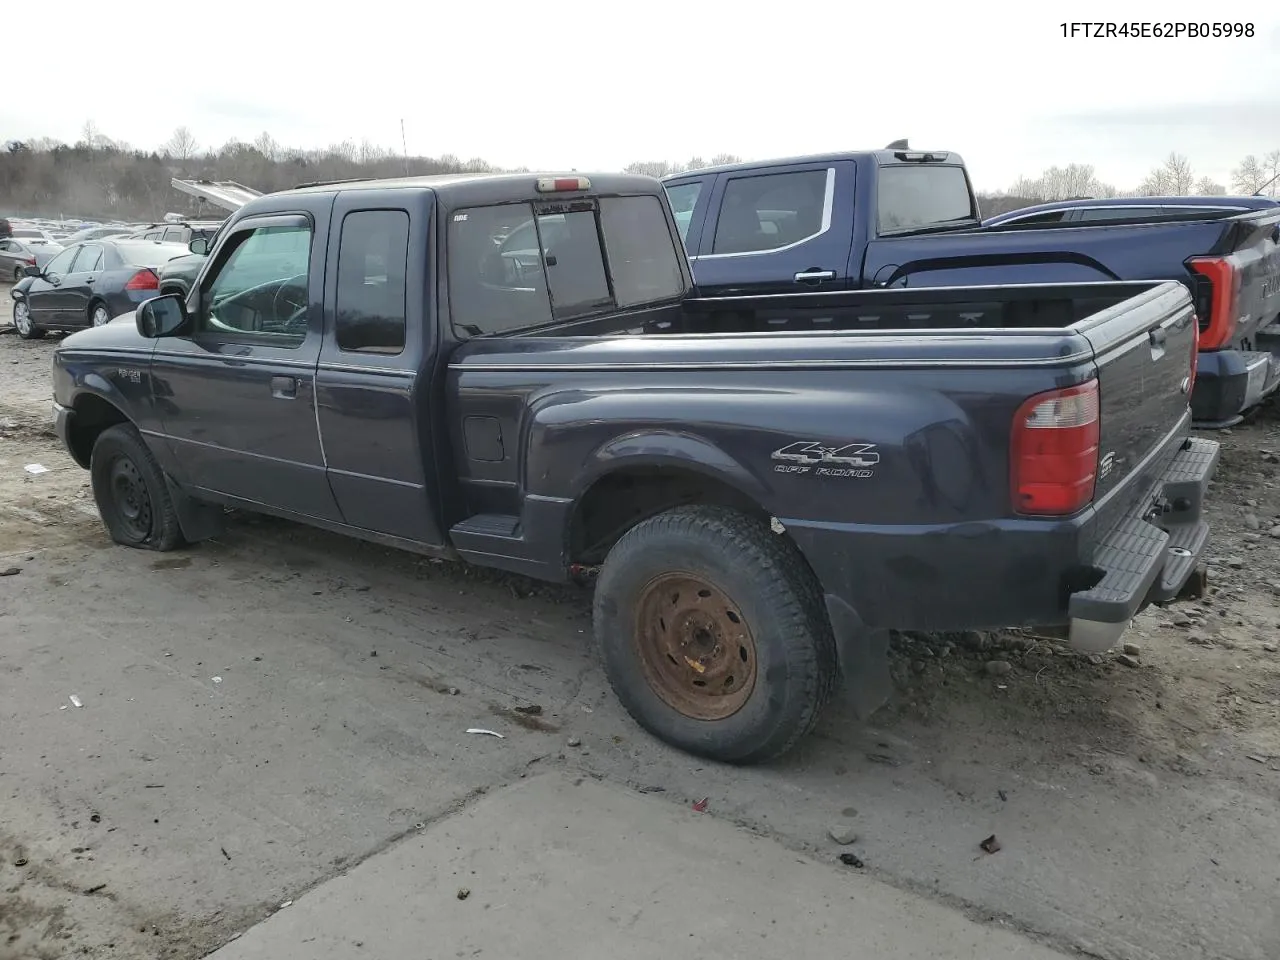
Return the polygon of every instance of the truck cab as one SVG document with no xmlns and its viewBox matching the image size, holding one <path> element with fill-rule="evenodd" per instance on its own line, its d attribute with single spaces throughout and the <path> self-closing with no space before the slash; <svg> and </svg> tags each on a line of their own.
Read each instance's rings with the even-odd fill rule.
<svg viewBox="0 0 1280 960">
<path fill-rule="evenodd" d="M 953 152 L 886 149 L 745 163 L 681 173 L 663 178 L 690 259 L 700 295 L 707 296 L 845 289 L 863 287 L 863 254 L 874 239 L 937 229 L 951 230 L 979 225 L 978 205 L 962 158 Z"/>
</svg>

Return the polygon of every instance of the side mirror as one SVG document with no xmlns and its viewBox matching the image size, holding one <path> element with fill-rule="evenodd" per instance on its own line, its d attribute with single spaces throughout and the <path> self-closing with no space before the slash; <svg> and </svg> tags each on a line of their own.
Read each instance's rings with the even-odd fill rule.
<svg viewBox="0 0 1280 960">
<path fill-rule="evenodd" d="M 135 320 L 138 331 L 142 336 L 149 338 L 160 338 L 174 335 L 184 327 L 188 318 L 183 300 L 178 295 L 170 294 L 150 299 L 141 304 L 136 311 Z"/>
<path fill-rule="evenodd" d="M 198 237 L 191 240 L 188 245 L 189 251 L 194 254 L 203 255 L 207 255 L 209 247 L 209 243 L 208 238 L 202 237 Z"/>
<path fill-rule="evenodd" d="M 40 277 L 43 275 L 40 267 L 35 265 L 26 265 L 23 272 L 26 277 Z"/>
</svg>

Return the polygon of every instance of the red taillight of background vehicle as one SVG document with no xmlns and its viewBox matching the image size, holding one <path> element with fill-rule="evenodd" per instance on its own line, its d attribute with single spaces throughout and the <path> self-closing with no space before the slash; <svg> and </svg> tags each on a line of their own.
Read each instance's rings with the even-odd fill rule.
<svg viewBox="0 0 1280 960">
<path fill-rule="evenodd" d="M 37 263 L 36 257 L 32 256 L 24 260 L 24 263 L 29 266 L 35 266 Z"/>
<path fill-rule="evenodd" d="M 129 291 L 159 290 L 159 276 L 150 269 L 144 268 L 136 273 L 125 285 L 125 289 Z"/>
<path fill-rule="evenodd" d="M 1098 381 L 1092 380 L 1082 385 L 1033 395 L 1019 407 L 1012 425 L 1010 449 L 1010 486 L 1012 506 L 1015 513 L 1028 516 L 1065 516 L 1076 512 L 1093 499 L 1098 464 L 1100 419 Z"/>
<path fill-rule="evenodd" d="M 1229 344 L 1236 331 L 1238 305 L 1242 279 L 1241 272 L 1229 257 L 1193 257 L 1186 262 L 1189 268 L 1209 282 L 1210 291 L 1207 304 L 1197 304 L 1197 314 L 1207 321 L 1200 333 L 1199 350 L 1216 350 Z"/>
</svg>

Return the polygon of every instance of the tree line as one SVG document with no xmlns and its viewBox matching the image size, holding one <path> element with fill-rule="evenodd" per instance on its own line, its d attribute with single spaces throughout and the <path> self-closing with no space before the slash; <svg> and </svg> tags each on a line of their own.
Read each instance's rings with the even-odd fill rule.
<svg viewBox="0 0 1280 960">
<path fill-rule="evenodd" d="M 1132 196 L 1223 196 L 1230 192 L 1239 195 L 1253 195 L 1261 191 L 1265 196 L 1280 197 L 1280 148 L 1261 155 L 1247 155 L 1232 171 L 1230 184 L 1221 184 L 1206 176 L 1197 176 L 1187 156 L 1173 152 L 1138 185 L 1130 189 L 1121 189 L 1100 179 L 1091 164 L 1070 164 L 1064 167 L 1052 166 L 1034 178 L 1020 177 L 1008 190 L 980 194 L 980 203 L 984 216 L 991 216 L 1035 203 L 1080 198 L 1106 198 Z"/>
<path fill-rule="evenodd" d="M 232 180 L 265 192 L 286 189 L 301 182 L 499 170 L 480 158 L 461 159 L 455 155 L 409 156 L 369 142 L 347 140 L 318 149 L 286 148 L 265 132 L 250 142 L 235 140 L 213 147 L 202 145 L 188 127 L 178 127 L 166 142 L 149 151 L 107 137 L 90 121 L 72 145 L 46 138 L 6 142 L 0 153 L 0 215 L 58 217 L 130 221 L 156 219 L 171 211 L 190 216 L 223 213 L 200 211 L 196 200 L 172 188 L 171 178 Z M 1185 156 L 1173 152 L 1137 187 L 1124 191 L 1099 179 L 1092 164 L 1053 166 L 1034 178 L 1021 177 L 1007 190 L 979 193 L 983 215 L 991 215 L 1033 203 L 1071 198 L 1152 195 L 1223 195 L 1228 192 L 1280 194 L 1280 150 L 1244 158 L 1233 172 L 1229 186 L 1196 174 Z M 740 157 L 725 153 L 705 159 L 696 156 L 684 161 L 650 160 L 630 163 L 624 171 L 657 176 L 739 161 Z"/>
</svg>

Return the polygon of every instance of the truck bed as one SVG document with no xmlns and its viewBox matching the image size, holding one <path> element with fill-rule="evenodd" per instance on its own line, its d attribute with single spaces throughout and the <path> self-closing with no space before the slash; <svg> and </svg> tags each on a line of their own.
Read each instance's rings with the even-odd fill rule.
<svg viewBox="0 0 1280 960">
<path fill-rule="evenodd" d="M 1101 283 L 879 290 L 700 298 L 687 299 L 680 307 L 611 316 L 539 330 L 537 336 L 663 336 L 824 333 L 874 333 L 892 331 L 1020 330 L 1062 334 L 1134 298 L 1151 294 L 1162 285 L 1153 282 Z"/>
</svg>

